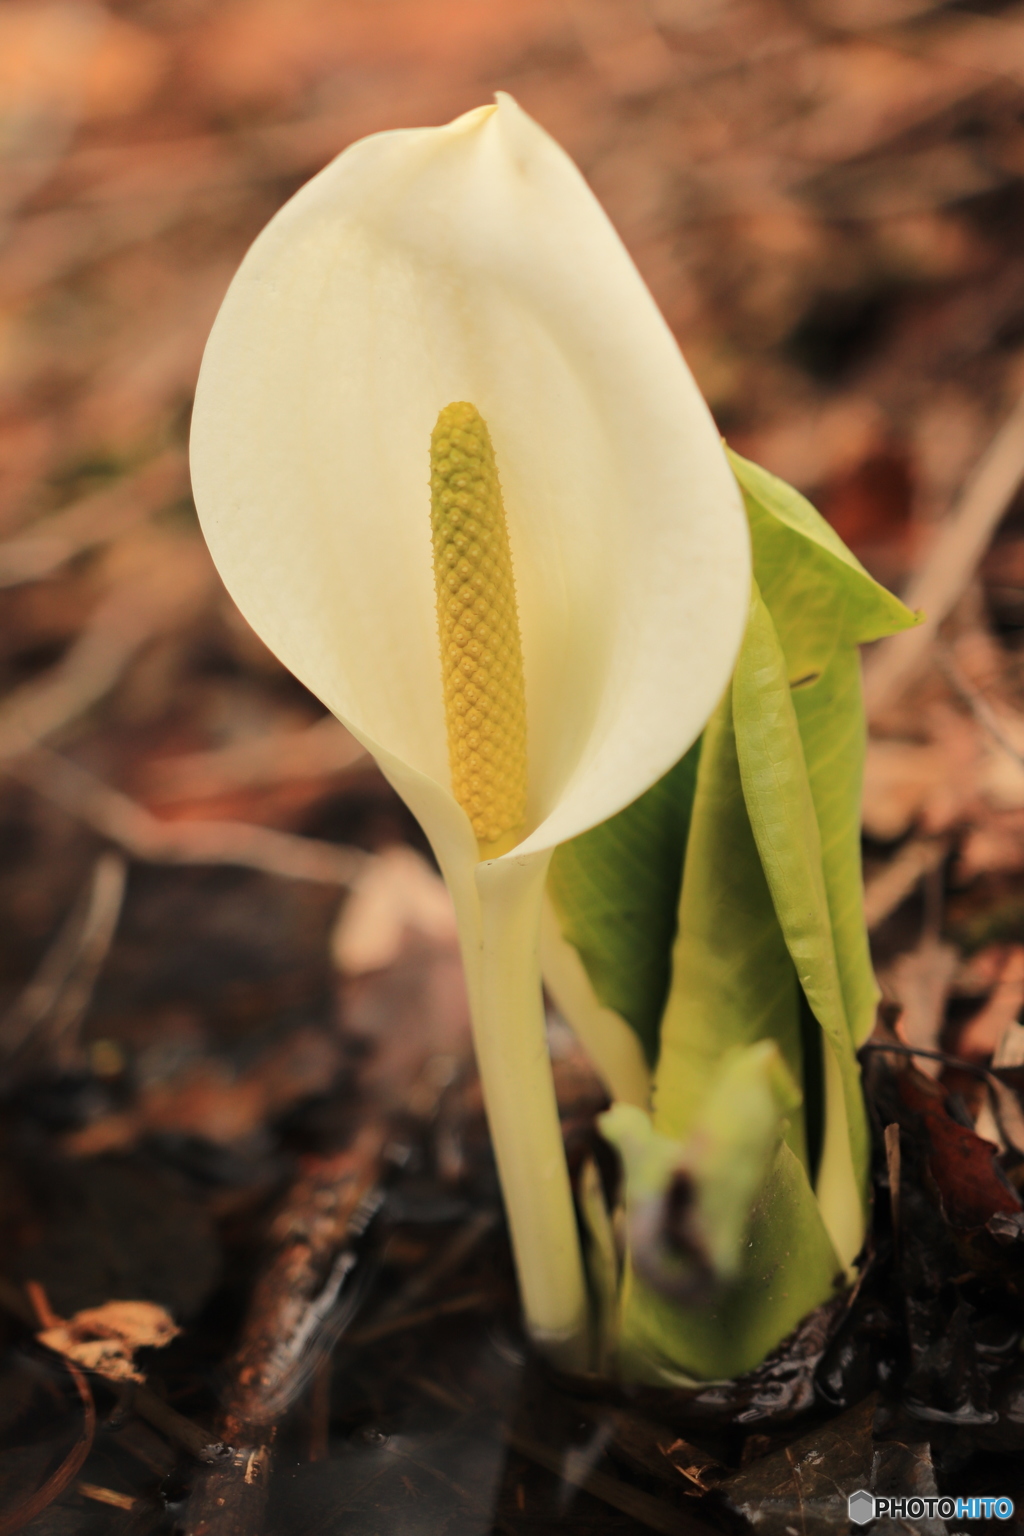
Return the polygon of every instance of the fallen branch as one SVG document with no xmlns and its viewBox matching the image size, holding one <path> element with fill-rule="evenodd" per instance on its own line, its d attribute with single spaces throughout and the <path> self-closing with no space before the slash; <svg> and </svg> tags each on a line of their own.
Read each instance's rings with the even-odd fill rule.
<svg viewBox="0 0 1024 1536">
<path fill-rule="evenodd" d="M 321 1357 L 323 1339 L 335 1342 L 329 1324 L 354 1264 L 351 1241 L 362 1233 L 367 1209 L 381 1177 L 387 1126 L 381 1121 L 365 1126 L 345 1152 L 311 1160 L 285 1197 L 270 1228 L 267 1257 L 256 1283 L 238 1350 L 229 1368 L 229 1384 L 223 1398 L 218 1437 L 233 1448 L 224 1458 L 201 1471 L 191 1494 L 185 1528 L 186 1536 L 257 1536 L 262 1529 L 276 1422 L 303 1390 Z"/>
<path fill-rule="evenodd" d="M 883 640 L 866 660 L 864 676 L 865 700 L 869 716 L 876 717 L 897 698 L 926 664 L 939 627 L 970 582 L 994 532 L 1024 477 L 1024 400 L 1022 396 L 994 438 L 945 523 L 920 570 L 911 581 L 903 598 L 910 608 L 924 610 L 925 620 L 916 628 Z"/>
<path fill-rule="evenodd" d="M 4 764 L 3 771 L 37 791 L 135 857 L 148 863 L 236 865 L 287 878 L 345 887 L 362 871 L 371 856 L 355 849 L 236 821 L 163 821 L 128 796 L 110 786 L 76 764 L 48 749 L 40 749 Z"/>
</svg>

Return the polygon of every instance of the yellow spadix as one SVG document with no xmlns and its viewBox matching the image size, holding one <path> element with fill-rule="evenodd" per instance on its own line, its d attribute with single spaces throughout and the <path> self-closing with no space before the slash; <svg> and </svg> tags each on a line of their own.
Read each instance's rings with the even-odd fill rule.
<svg viewBox="0 0 1024 1536">
<path fill-rule="evenodd" d="M 383 133 L 353 144 L 277 213 L 246 256 L 217 317 L 204 358 L 193 418 L 192 459 L 196 504 L 214 559 L 239 607 L 268 645 L 374 755 L 427 833 L 455 902 L 477 1051 L 528 1324 L 536 1338 L 571 1357 L 585 1325 L 585 1287 L 547 1051 L 537 952 L 541 897 L 551 849 L 630 803 L 680 758 L 702 728 L 728 681 L 746 620 L 751 570 L 741 499 L 711 418 L 666 325 L 608 220 L 569 158 L 507 95 L 440 128 Z M 458 710 L 441 659 L 427 467 L 438 414 L 473 403 L 459 430 L 490 438 L 501 484 L 521 647 L 527 768 L 477 811 L 469 756 L 488 762 L 479 747 L 451 760 L 448 724 Z M 523 753 L 522 706 L 503 703 L 498 718 L 511 763 Z M 435 476 L 458 494 L 483 495 L 455 484 L 439 453 Z M 435 529 L 445 550 L 459 545 L 445 533 L 435 500 Z M 518 670 L 507 635 L 504 642 L 506 681 Z M 473 478 L 496 488 L 493 470 Z"/>
<path fill-rule="evenodd" d="M 454 402 L 441 411 L 431 439 L 431 469 L 433 553 L 450 762 L 454 795 L 470 819 L 483 857 L 496 857 L 516 844 L 524 830 L 527 789 L 526 712 L 521 641 L 506 520 L 490 434 L 477 409 L 467 402 Z"/>
</svg>

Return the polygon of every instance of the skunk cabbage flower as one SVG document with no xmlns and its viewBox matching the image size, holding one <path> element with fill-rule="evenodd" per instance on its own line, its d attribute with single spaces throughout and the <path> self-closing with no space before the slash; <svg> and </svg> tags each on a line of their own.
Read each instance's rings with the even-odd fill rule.
<svg viewBox="0 0 1024 1536">
<path fill-rule="evenodd" d="M 739 493 L 708 412 L 664 321 L 606 217 L 568 157 L 507 95 L 440 128 L 382 133 L 354 144 L 294 196 L 258 237 L 230 287 L 206 348 L 193 416 L 192 463 L 197 509 L 216 564 L 242 612 L 273 651 L 374 756 L 427 833 L 455 904 L 482 1080 L 528 1324 L 535 1338 L 570 1358 L 586 1322 L 583 1274 L 547 1051 L 537 949 L 542 888 L 553 847 L 611 816 L 664 774 L 698 735 L 727 683 L 744 629 L 750 590 L 749 544 Z M 464 623 L 476 612 L 484 638 Z"/>
</svg>

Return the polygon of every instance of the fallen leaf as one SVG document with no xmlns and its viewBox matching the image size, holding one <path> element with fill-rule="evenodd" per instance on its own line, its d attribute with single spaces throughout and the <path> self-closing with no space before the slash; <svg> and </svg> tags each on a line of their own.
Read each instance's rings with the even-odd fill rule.
<svg viewBox="0 0 1024 1536">
<path fill-rule="evenodd" d="M 144 1347 L 165 1347 L 180 1331 L 167 1311 L 157 1304 L 141 1301 L 111 1301 L 100 1306 L 79 1311 L 70 1320 L 38 1332 L 37 1337 L 42 1344 L 87 1369 L 116 1381 L 144 1382 L 145 1378 L 134 1362 L 135 1351 Z"/>
<path fill-rule="evenodd" d="M 970 1061 L 982 1061 L 993 1055 L 1009 1029 L 1016 1022 L 1024 1004 L 1024 947 L 1015 944 L 1008 951 L 993 991 L 984 1007 L 968 1021 L 956 1039 L 956 1054 Z"/>
<path fill-rule="evenodd" d="M 803 1536 L 845 1536 L 850 1527 L 845 1492 L 868 1485 L 872 1464 L 872 1429 L 877 1398 L 874 1394 L 854 1408 L 785 1447 L 762 1458 L 721 1485 L 719 1495 L 729 1510 L 745 1518 L 763 1536 L 785 1536 L 796 1529 Z"/>
<path fill-rule="evenodd" d="M 1017 1214 L 1024 1208 L 994 1161 L 999 1149 L 953 1118 L 949 1111 L 945 1091 L 910 1067 L 897 1076 L 897 1087 L 904 1105 L 922 1119 L 928 1140 L 928 1167 L 939 1193 L 946 1217 L 952 1227 L 961 1231 L 978 1230 L 995 1214 Z"/>
<path fill-rule="evenodd" d="M 222 1147 L 245 1145 L 267 1123 L 303 1100 L 327 1092 L 339 1073 L 341 1054 L 335 1041 L 324 1031 L 311 1027 L 294 1029 L 286 1038 L 260 1055 L 244 1073 L 237 1072 L 229 1060 L 211 1056 L 189 1064 L 169 1078 L 145 1083 L 129 1108 L 100 1117 L 80 1129 L 68 1132 L 62 1142 L 64 1152 L 76 1157 L 91 1157 L 133 1146 L 145 1135 L 193 1136 Z"/>
</svg>

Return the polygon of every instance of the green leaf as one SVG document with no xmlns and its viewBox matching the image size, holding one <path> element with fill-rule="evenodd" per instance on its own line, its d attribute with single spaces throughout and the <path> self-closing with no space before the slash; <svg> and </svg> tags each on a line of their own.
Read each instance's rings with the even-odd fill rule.
<svg viewBox="0 0 1024 1536">
<path fill-rule="evenodd" d="M 737 754 L 731 687 L 705 729 L 685 862 L 677 936 L 673 951 L 671 988 L 662 1023 L 660 1052 L 654 1087 L 655 1127 L 662 1134 L 680 1140 L 688 1136 L 700 1113 L 710 1084 L 726 1052 L 767 1038 L 776 1041 L 794 1081 L 803 1089 L 802 1052 L 798 979 L 775 910 L 746 807 Z M 793 1113 L 786 1139 L 799 1160 L 806 1163 L 803 1113 Z"/>
<path fill-rule="evenodd" d="M 656 1060 L 659 1023 L 668 991 L 671 948 L 676 928 L 678 900 L 700 749 L 700 741 L 649 791 L 608 821 L 555 849 L 547 887 L 565 938 L 579 953 L 599 1001 L 625 1019 L 639 1037 L 650 1065 Z"/>
<path fill-rule="evenodd" d="M 861 843 L 861 810 L 866 734 L 859 654 L 853 646 L 838 649 L 814 686 L 793 691 L 791 696 L 800 734 L 820 836 L 822 866 L 832 926 L 836 959 L 848 1027 L 855 1047 L 860 1046 L 872 1031 L 878 994 L 864 918 Z"/>
<path fill-rule="evenodd" d="M 803 1111 L 793 1114 L 751 1218 L 742 1274 L 712 1304 L 693 1306 L 665 1298 L 627 1267 L 620 1308 L 621 1345 L 628 1369 L 648 1380 L 728 1375 L 755 1365 L 809 1309 L 829 1296 L 839 1268 L 849 1265 L 860 1246 L 865 1212 L 868 1138 L 855 1049 L 871 1028 L 876 995 L 862 910 L 860 797 L 865 735 L 857 646 L 920 621 L 869 575 L 807 501 L 775 477 L 730 452 L 752 529 L 755 580 L 750 619 L 730 689 L 706 728 L 694 789 L 683 780 L 688 830 L 668 993 L 657 1052 L 647 1013 L 643 1037 L 649 1060 L 656 1060 L 653 1134 L 684 1143 L 696 1133 L 716 1080 L 734 1051 L 771 1039 L 825 1123 L 819 1162 L 809 1177 Z M 584 870 L 565 856 L 558 914 L 593 978 L 604 959 L 603 998 L 633 1023 L 639 1016 L 624 981 L 631 961 L 608 937 L 629 900 L 622 881 L 669 895 L 674 882 L 651 877 L 661 855 L 642 800 L 636 802 L 638 863 L 631 864 L 628 842 L 636 832 L 623 820 L 614 859 L 592 858 Z M 801 1035 L 801 1010 L 808 1007 L 818 1022 L 826 1049 L 818 1062 Z M 581 905 L 601 915 L 603 928 L 577 924 Z M 640 1161 L 627 1181 L 649 1182 L 654 1164 Z M 644 975 L 656 974 L 657 955 L 644 950 Z M 733 1217 L 742 1192 L 739 1174 L 731 1184 Z M 671 825 L 670 808 L 660 805 L 661 826 Z M 602 848 L 600 827 L 587 836 Z M 649 929 L 653 902 L 641 922 Z"/>
<path fill-rule="evenodd" d="M 727 449 L 745 498 L 753 545 L 755 575 L 783 646 L 820 828 L 826 886 L 834 929 L 837 961 L 850 1028 L 858 1045 L 870 1030 L 875 1001 L 875 986 L 860 909 L 860 793 L 864 730 L 854 645 L 911 625 L 918 620 L 895 597 L 875 582 L 807 500 L 776 477 Z M 547 886 L 564 938 L 577 950 L 599 1002 L 622 1017 L 639 1036 L 649 1065 L 658 1061 L 660 1022 L 670 986 L 670 962 L 700 747 L 699 741 L 671 772 L 620 814 L 555 851 Z"/>
<path fill-rule="evenodd" d="M 821 856 L 845 1012 L 854 1043 L 859 1046 L 872 1029 L 877 993 L 863 917 L 860 836 L 861 796 L 866 732 L 856 645 L 914 626 L 921 619 L 873 579 L 809 502 L 784 482 L 728 449 L 728 457 L 743 491 L 754 551 L 754 574 L 784 653 L 821 841 Z"/>
<path fill-rule="evenodd" d="M 733 716 L 743 796 L 773 905 L 804 992 L 827 1040 L 825 1140 L 818 1186 L 824 1180 L 830 1194 L 823 1216 L 842 1259 L 849 1264 L 860 1249 L 866 1212 L 869 1136 L 858 1067 L 840 983 L 817 814 L 781 643 L 755 583 L 748 624 L 733 680 Z M 834 1100 L 841 1094 L 842 1111 Z"/>
<path fill-rule="evenodd" d="M 727 456 L 743 492 L 753 545 L 754 575 L 776 627 L 785 654 L 789 681 L 794 686 L 821 673 L 838 647 L 868 642 L 919 624 L 922 616 L 913 612 L 871 577 L 826 521 L 801 494 L 770 473 L 728 449 Z"/>
</svg>

